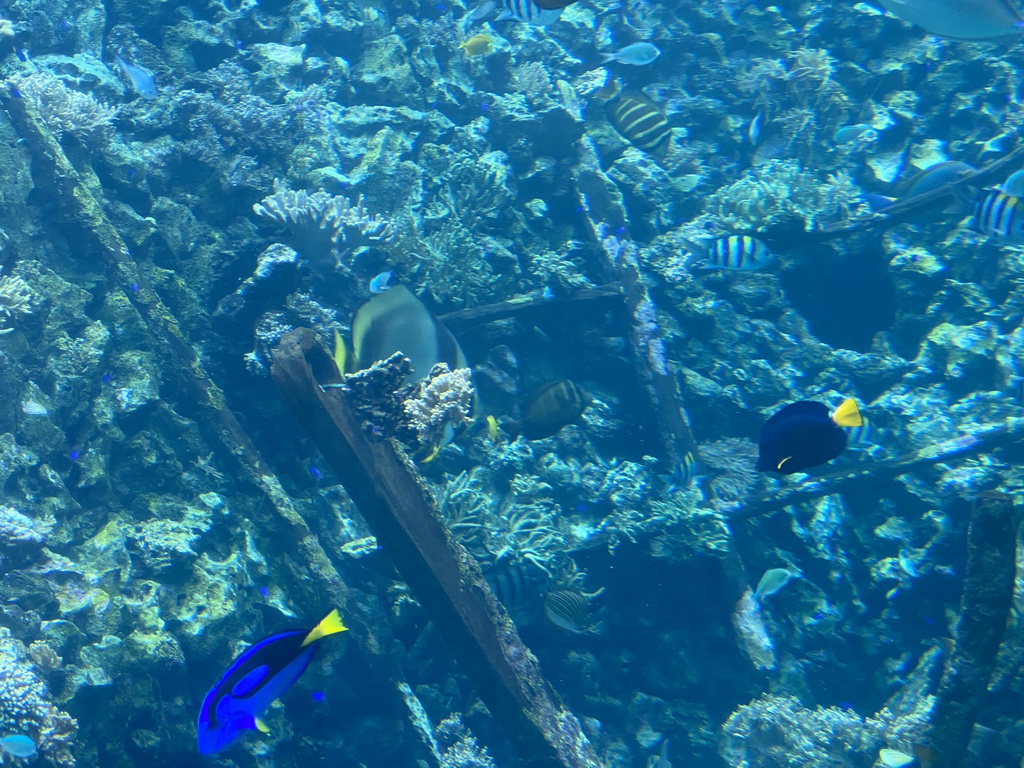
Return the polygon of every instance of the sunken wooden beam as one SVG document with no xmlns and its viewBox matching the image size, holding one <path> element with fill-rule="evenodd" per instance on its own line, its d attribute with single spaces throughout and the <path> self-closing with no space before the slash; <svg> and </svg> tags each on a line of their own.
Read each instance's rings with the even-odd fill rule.
<svg viewBox="0 0 1024 768">
<path fill-rule="evenodd" d="M 1016 567 L 1015 558 L 1018 520 L 1012 497 L 1005 493 L 987 492 L 979 496 L 973 507 L 968 530 L 967 557 L 960 613 L 955 632 L 955 647 L 947 663 L 937 694 L 931 721 L 930 744 L 943 755 L 942 768 L 957 768 L 966 756 L 974 726 L 983 707 L 1012 605 Z"/>
<path fill-rule="evenodd" d="M 607 307 L 611 309 L 621 307 L 623 298 L 621 290 L 615 283 L 581 290 L 569 296 L 548 299 L 534 296 L 519 297 L 504 301 L 450 312 L 437 318 L 450 330 L 456 332 L 464 328 L 511 318 L 522 319 L 533 319 L 545 316 L 553 312 L 578 311 L 586 307 L 588 311 Z"/>
<path fill-rule="evenodd" d="M 518 764 L 543 768 L 599 768 L 600 764 L 577 721 L 542 677 L 536 659 L 521 642 L 513 624 L 494 597 L 474 559 L 451 536 L 439 518 L 432 497 L 407 457 L 389 440 L 375 440 L 365 432 L 341 388 L 322 389 L 313 371 L 331 371 L 330 357 L 310 329 L 299 329 L 284 336 L 272 353 L 271 374 L 287 403 L 339 478 L 385 552 L 451 646 L 451 650 L 473 682 L 482 700 L 519 749 Z"/>
<path fill-rule="evenodd" d="M 892 205 L 865 218 L 834 223 L 813 231 L 787 229 L 779 231 L 756 233 L 774 252 L 784 252 L 796 245 L 801 246 L 849 236 L 867 230 L 895 226 L 912 218 L 930 205 L 941 199 L 950 197 L 959 189 L 964 189 L 992 175 L 1024 157 L 1024 145 L 1020 145 L 1007 154 L 944 185 L 917 195 L 896 200 Z"/>
<path fill-rule="evenodd" d="M 696 451 L 696 445 L 682 406 L 682 400 L 676 380 L 667 363 L 657 312 L 640 268 L 636 246 L 629 239 L 626 230 L 628 217 L 616 185 L 600 170 L 601 166 L 593 141 L 585 137 L 577 145 L 580 157 L 573 173 L 576 192 L 589 233 L 601 253 L 606 278 L 619 284 L 625 297 L 630 319 L 630 332 L 627 336 L 635 363 L 654 414 L 662 448 L 672 471 L 683 467 L 685 454 Z"/>
<path fill-rule="evenodd" d="M 725 505 L 719 501 L 719 507 L 730 520 L 769 514 L 792 505 L 809 502 L 819 498 L 844 492 L 864 482 L 876 482 L 880 479 L 897 477 L 926 466 L 1019 443 L 1024 440 L 1024 418 L 1009 418 L 1003 423 L 986 427 L 971 434 L 958 437 L 884 461 L 863 463 L 851 469 L 837 471 L 804 481 L 791 488 L 776 489 L 761 497 Z"/>
</svg>

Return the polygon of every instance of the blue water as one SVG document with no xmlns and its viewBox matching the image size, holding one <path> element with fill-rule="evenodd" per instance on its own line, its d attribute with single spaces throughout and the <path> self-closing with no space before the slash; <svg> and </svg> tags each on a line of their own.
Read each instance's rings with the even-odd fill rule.
<svg viewBox="0 0 1024 768">
<path fill-rule="evenodd" d="M 962 33 L 1007 28 L 997 40 L 953 41 L 864 4 L 578 0 L 531 23 L 458 2 L 20 0 L 0 10 L 0 200 L 0 764 L 94 768 L 558 765 L 539 733 L 575 739 L 562 764 L 624 768 L 848 766 L 935 764 L 932 746 L 963 766 L 1017 766 L 1024 747 L 1011 513 L 999 518 L 969 561 L 968 522 L 1021 493 L 1023 204 L 1001 197 L 998 216 L 976 203 L 1019 169 L 1020 22 L 1006 5 L 943 0 L 916 22 L 962 13 Z M 335 607 L 350 631 L 321 639 L 310 667 L 238 742 L 211 758 L 198 755 L 195 726 L 204 697 L 245 649 L 275 632 L 310 629 Z M 456 622 L 417 559 L 419 551 L 445 566 L 475 558 L 459 601 L 482 637 L 513 637 L 482 614 L 487 582 L 567 715 L 559 728 L 487 711 L 502 694 L 446 629 Z M 785 405 L 810 399 L 833 410 L 853 397 L 869 426 L 844 428 L 845 451 L 799 474 L 756 472 L 762 424 Z M 419 523 L 413 547 L 382 519 L 372 488 L 387 473 L 385 456 L 404 454 L 454 543 L 450 549 Z M 282 355 L 296 329 L 307 329 L 314 384 L 296 402 L 280 379 Z M 348 448 L 325 450 L 319 397 L 353 408 L 352 444 L 378 458 L 362 466 Z M 531 665 L 517 639 L 498 663 L 521 673 Z M 949 683 L 962 675 L 970 694 L 951 720 Z M 603 60 L 643 41 L 641 62 Z M 355 373 L 400 350 L 403 361 Z M 775 568 L 788 572 L 773 588 L 760 580 Z M 543 9 L 503 0 L 531 19 Z"/>
</svg>

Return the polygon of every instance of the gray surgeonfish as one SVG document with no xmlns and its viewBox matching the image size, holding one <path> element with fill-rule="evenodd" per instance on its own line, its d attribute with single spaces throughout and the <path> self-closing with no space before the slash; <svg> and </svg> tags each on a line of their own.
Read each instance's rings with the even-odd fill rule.
<svg viewBox="0 0 1024 768">
<path fill-rule="evenodd" d="M 337 334 L 335 338 L 335 360 L 340 371 L 344 373 L 365 368 L 399 351 L 411 360 L 413 371 L 407 383 L 415 383 L 426 377 L 435 363 L 444 362 L 453 370 L 469 366 L 459 343 L 450 332 L 409 289 L 398 284 L 371 298 L 358 309 L 352 323 L 352 348 L 348 350 Z"/>
<path fill-rule="evenodd" d="M 1007 0 L 878 0 L 881 6 L 902 20 L 918 25 L 933 34 L 954 39 L 967 40 L 989 40 L 1007 37 L 1024 32 L 1024 21 Z"/>
</svg>

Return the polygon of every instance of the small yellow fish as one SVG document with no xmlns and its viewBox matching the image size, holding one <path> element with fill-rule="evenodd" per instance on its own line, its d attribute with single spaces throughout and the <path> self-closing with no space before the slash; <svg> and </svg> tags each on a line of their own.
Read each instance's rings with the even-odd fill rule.
<svg viewBox="0 0 1024 768">
<path fill-rule="evenodd" d="M 490 54 L 493 50 L 493 39 L 488 35 L 480 33 L 473 36 L 461 43 L 459 47 L 462 48 L 466 56 L 473 57 Z"/>
<path fill-rule="evenodd" d="M 497 421 L 493 415 L 488 415 L 486 418 L 487 429 L 488 435 L 491 441 L 497 443 L 500 437 L 500 430 Z"/>
</svg>

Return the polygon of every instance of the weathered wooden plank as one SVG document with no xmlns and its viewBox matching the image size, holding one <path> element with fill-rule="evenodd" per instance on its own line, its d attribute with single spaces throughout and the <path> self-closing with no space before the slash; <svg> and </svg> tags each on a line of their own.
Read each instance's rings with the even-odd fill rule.
<svg viewBox="0 0 1024 768">
<path fill-rule="evenodd" d="M 272 352 L 271 374 L 287 403 L 339 478 L 386 553 L 451 646 L 451 650 L 474 683 L 481 698 L 520 750 L 519 761 L 524 766 L 576 768 L 599 768 L 600 764 L 577 721 L 542 677 L 536 659 L 522 643 L 511 620 L 494 597 L 474 559 L 452 538 L 439 518 L 432 498 L 409 459 L 389 440 L 374 440 L 360 426 L 360 419 L 350 408 L 343 388 L 322 389 L 313 372 L 330 370 L 329 356 L 308 328 L 288 333 Z"/>
</svg>

